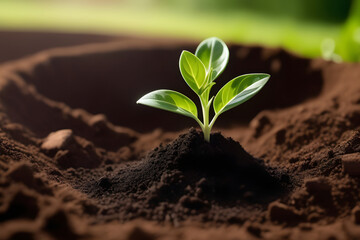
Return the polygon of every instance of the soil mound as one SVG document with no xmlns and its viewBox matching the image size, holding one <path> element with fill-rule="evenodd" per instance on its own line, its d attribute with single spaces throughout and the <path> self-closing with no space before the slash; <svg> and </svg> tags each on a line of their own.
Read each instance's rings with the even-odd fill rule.
<svg viewBox="0 0 360 240">
<path fill-rule="evenodd" d="M 243 149 L 240 144 L 230 138 L 226 139 L 220 133 L 212 134 L 210 143 L 205 142 L 201 133 L 192 128 L 188 133 L 182 135 L 171 143 L 154 149 L 141 161 L 136 164 L 130 165 L 111 176 L 104 176 L 88 190 L 93 198 L 103 200 L 99 201 L 105 206 L 116 200 L 118 203 L 112 207 L 127 206 L 117 213 L 119 217 L 126 220 L 138 217 L 144 217 L 160 221 L 169 220 L 176 221 L 185 220 L 192 216 L 201 216 L 202 221 L 229 222 L 243 222 L 250 217 L 254 218 L 258 213 L 266 208 L 266 204 L 278 198 L 285 189 L 280 182 L 280 178 L 285 176 L 278 173 L 272 169 L 272 173 L 278 175 L 271 175 L 261 160 L 254 158 Z M 224 213 L 230 210 L 234 213 L 230 215 Z"/>
</svg>

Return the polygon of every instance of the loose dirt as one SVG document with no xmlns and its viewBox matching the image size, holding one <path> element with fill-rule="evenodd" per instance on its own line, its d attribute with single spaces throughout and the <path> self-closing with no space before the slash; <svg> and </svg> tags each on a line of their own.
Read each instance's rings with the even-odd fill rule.
<svg viewBox="0 0 360 240">
<path fill-rule="evenodd" d="M 227 81 L 240 74 L 252 72 L 266 72 L 272 75 L 268 84 L 255 98 L 221 117 L 209 143 L 204 142 L 201 131 L 189 127 L 197 125 L 190 119 L 158 110 L 136 105 L 136 100 L 146 92 L 160 88 L 167 88 L 180 91 L 196 99 L 183 81 L 176 64 L 182 49 L 194 50 L 195 44 L 167 41 L 124 40 L 120 42 L 95 44 L 47 50 L 26 58 L 0 65 L 0 239 L 260 239 L 360 239 L 360 68 L 359 64 L 337 63 L 302 58 L 280 49 L 270 49 L 254 46 L 231 45 L 229 66 L 218 81 L 214 93 Z"/>
</svg>

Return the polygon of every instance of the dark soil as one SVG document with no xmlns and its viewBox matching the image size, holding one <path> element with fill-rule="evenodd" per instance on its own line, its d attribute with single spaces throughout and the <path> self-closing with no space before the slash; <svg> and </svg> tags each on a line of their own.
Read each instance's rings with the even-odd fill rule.
<svg viewBox="0 0 360 240">
<path fill-rule="evenodd" d="M 282 175 L 274 170 L 266 168 L 261 160 L 255 159 L 250 155 L 236 142 L 231 139 L 225 139 L 221 134 L 212 134 L 210 143 L 205 143 L 202 134 L 193 129 L 186 134 L 182 135 L 170 144 L 156 148 L 148 154 L 146 158 L 136 164 L 123 167 L 120 171 L 108 173 L 97 181 L 87 182 L 88 186 L 85 190 L 91 198 L 99 200 L 100 204 L 107 207 L 113 214 L 102 214 L 104 218 L 127 220 L 142 217 L 152 220 L 177 222 L 194 218 L 199 221 L 205 221 L 229 223 L 241 223 L 250 218 L 254 219 L 266 209 L 268 203 L 279 197 L 286 190 L 281 184 L 281 180 L 288 179 L 287 175 Z M 289 184 L 288 180 L 283 185 Z"/>
<path fill-rule="evenodd" d="M 196 123 L 177 115 L 136 105 L 136 100 L 146 92 L 160 88 L 174 89 L 196 98 L 182 80 L 176 64 L 182 49 L 194 50 L 195 44 L 176 41 L 132 39 L 117 42 L 53 49 L 19 60 L 5 63 L 0 66 L 0 239 L 222 239 L 360 239 L 360 68 L 358 64 L 337 63 L 301 58 L 283 50 L 234 45 L 230 47 L 231 57 L 228 67 L 219 80 L 216 89 L 237 75 L 252 72 L 266 72 L 273 75 L 264 90 L 251 100 L 219 119 L 210 143 L 205 142 L 201 133 L 194 129 L 187 130 Z"/>
</svg>

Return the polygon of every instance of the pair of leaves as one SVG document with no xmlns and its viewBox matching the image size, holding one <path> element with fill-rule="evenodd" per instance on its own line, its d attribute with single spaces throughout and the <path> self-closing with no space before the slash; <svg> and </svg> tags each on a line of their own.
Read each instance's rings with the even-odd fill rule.
<svg viewBox="0 0 360 240">
<path fill-rule="evenodd" d="M 194 92 L 200 96 L 217 77 L 222 73 L 226 66 L 228 62 L 229 56 L 229 51 L 225 43 L 221 40 L 217 38 L 213 37 L 205 40 L 201 42 L 196 50 L 195 55 L 187 51 L 183 51 L 180 57 L 179 63 L 179 67 L 182 75 L 185 81 Z"/>
<path fill-rule="evenodd" d="M 203 93 L 209 94 L 210 89 L 214 82 L 213 82 L 222 72 L 225 68 L 227 64 L 229 56 L 229 51 L 224 42 L 216 38 L 209 38 L 202 42 L 198 47 L 195 55 L 186 51 L 182 52 L 179 63 L 180 70 L 184 79 L 191 89 L 200 96 Z M 237 106 L 253 97 L 266 83 L 271 76 L 267 74 L 247 74 L 236 77 L 221 88 L 214 99 L 213 104 L 215 114 L 218 115 Z M 175 91 L 169 90 L 157 90 L 147 94 L 138 100 L 137 103 L 177 113 L 193 118 L 198 121 L 198 114 L 196 106 L 193 101 L 184 95 Z"/>
<path fill-rule="evenodd" d="M 218 115 L 239 105 L 248 100 L 261 90 L 271 76 L 267 74 L 246 74 L 235 78 L 226 84 L 217 94 L 213 102 L 214 112 Z M 197 109 L 195 103 L 183 94 L 170 90 L 158 90 L 147 94 L 138 100 L 137 103 L 157 108 L 174 112 L 193 118 L 197 118 Z"/>
</svg>

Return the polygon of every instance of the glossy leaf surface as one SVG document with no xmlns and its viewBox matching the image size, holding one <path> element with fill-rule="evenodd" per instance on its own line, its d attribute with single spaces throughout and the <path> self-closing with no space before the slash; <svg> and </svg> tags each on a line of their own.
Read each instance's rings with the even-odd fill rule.
<svg viewBox="0 0 360 240">
<path fill-rule="evenodd" d="M 196 106 L 193 101 L 184 95 L 178 92 L 170 90 L 156 90 L 145 95 L 138 100 L 137 103 L 140 104 L 160 109 L 169 111 L 190 117 L 195 119 L 198 115 Z"/>
<path fill-rule="evenodd" d="M 213 102 L 214 111 L 218 115 L 239 105 L 248 100 L 261 90 L 261 89 L 266 83 L 270 77 L 270 74 L 265 74 L 259 73 L 261 74 L 248 74 L 239 76 L 229 82 L 223 87 L 220 90 L 217 94 Z"/>
<path fill-rule="evenodd" d="M 210 82 L 214 81 L 223 71 L 228 63 L 229 55 L 229 50 L 225 43 L 221 40 L 215 37 L 207 39 L 200 43 L 195 53 L 196 56 L 202 61 L 205 66 L 207 73 L 212 70 Z"/>
<path fill-rule="evenodd" d="M 179 63 L 179 67 L 182 75 L 185 81 L 193 91 L 199 95 L 201 91 L 202 86 L 205 84 L 206 76 L 206 70 L 204 65 L 198 57 L 197 57 L 193 54 L 187 51 L 183 51 L 180 57 Z"/>
</svg>

